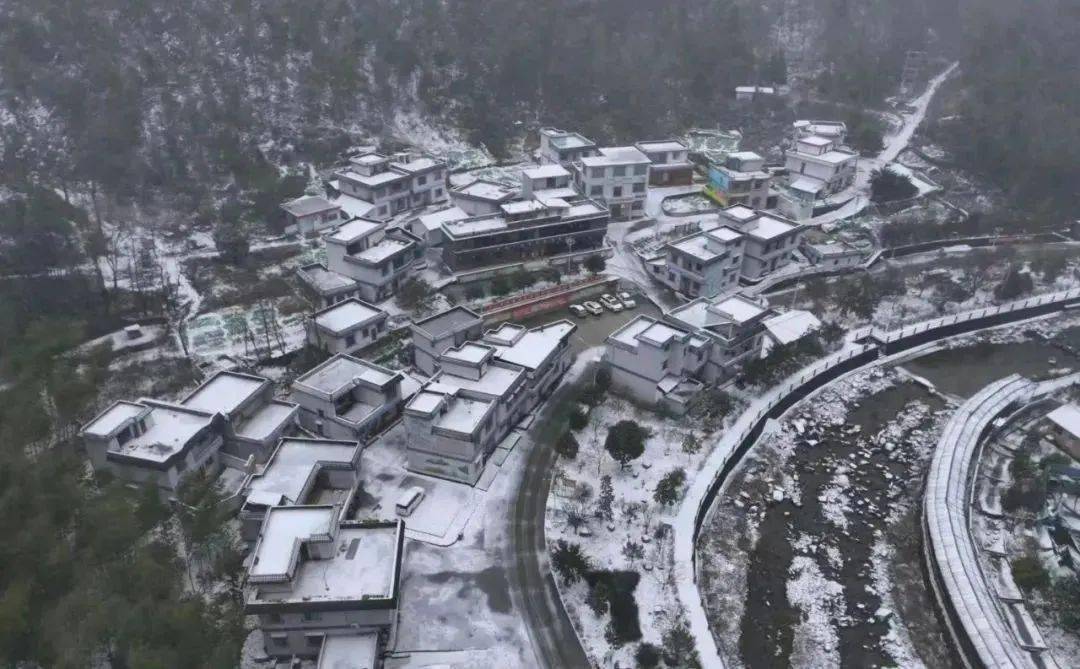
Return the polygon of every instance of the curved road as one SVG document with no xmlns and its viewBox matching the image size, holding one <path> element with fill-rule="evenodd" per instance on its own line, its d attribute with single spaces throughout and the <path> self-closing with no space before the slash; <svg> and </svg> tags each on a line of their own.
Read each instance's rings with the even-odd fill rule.
<svg viewBox="0 0 1080 669">
<path fill-rule="evenodd" d="M 521 445 L 529 449 L 521 483 L 512 500 L 509 538 L 512 561 L 508 575 L 511 597 L 516 609 L 522 612 L 536 658 L 537 666 L 555 669 L 589 667 L 589 662 L 559 597 L 548 563 L 544 527 L 546 501 L 551 482 L 552 467 L 556 456 L 551 448 L 536 438 L 561 397 L 573 391 L 574 384 L 564 384 L 547 400 Z"/>
</svg>

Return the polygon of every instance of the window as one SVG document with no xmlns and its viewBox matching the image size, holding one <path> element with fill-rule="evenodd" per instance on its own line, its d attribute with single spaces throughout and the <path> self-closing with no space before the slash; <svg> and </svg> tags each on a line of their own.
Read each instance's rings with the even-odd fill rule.
<svg viewBox="0 0 1080 669">
<path fill-rule="evenodd" d="M 625 176 L 626 172 L 626 166 L 615 166 L 613 169 L 613 176 L 618 177 Z"/>
<path fill-rule="evenodd" d="M 272 643 L 275 647 L 283 648 L 288 646 L 288 639 L 287 635 L 283 634 L 272 634 L 270 638 Z"/>
<path fill-rule="evenodd" d="M 323 635 L 319 634 L 309 634 L 305 635 L 306 643 L 308 647 L 317 648 L 321 647 L 323 642 Z"/>
<path fill-rule="evenodd" d="M 442 189 L 441 187 L 435 189 L 435 196 L 438 197 L 442 195 Z"/>
<path fill-rule="evenodd" d="M 605 172 L 604 168 L 600 167 L 590 168 L 590 176 L 593 178 L 602 178 L 605 176 Z"/>
<path fill-rule="evenodd" d="M 279 624 L 283 622 L 283 615 L 276 613 L 271 613 L 266 616 L 267 623 L 275 624 Z"/>
<path fill-rule="evenodd" d="M 618 198 L 616 197 L 621 197 L 623 193 L 623 187 L 621 186 L 615 186 L 614 188 L 613 186 L 612 196 Z"/>
<path fill-rule="evenodd" d="M 345 337 L 345 343 L 347 347 L 351 347 L 355 345 L 355 335 L 351 333 Z"/>
<path fill-rule="evenodd" d="M 320 612 L 314 611 L 310 611 L 308 612 L 304 612 L 303 617 L 303 621 L 316 621 L 321 620 L 322 617 Z"/>
<path fill-rule="evenodd" d="M 426 184 L 427 182 L 427 177 L 426 175 L 422 175 L 417 178 L 417 184 L 418 186 L 422 186 Z"/>
<path fill-rule="evenodd" d="M 634 193 L 645 193 L 645 184 L 642 182 L 634 183 L 632 189 Z"/>
<path fill-rule="evenodd" d="M 599 185 L 595 185 L 590 187 L 590 196 L 603 196 L 603 186 Z"/>
<path fill-rule="evenodd" d="M 634 174 L 638 176 L 642 176 L 647 174 L 648 166 L 646 165 L 637 165 L 634 169 Z"/>
<path fill-rule="evenodd" d="M 378 214 L 381 215 L 385 215 L 387 212 L 387 205 L 383 205 L 378 208 Z"/>
</svg>

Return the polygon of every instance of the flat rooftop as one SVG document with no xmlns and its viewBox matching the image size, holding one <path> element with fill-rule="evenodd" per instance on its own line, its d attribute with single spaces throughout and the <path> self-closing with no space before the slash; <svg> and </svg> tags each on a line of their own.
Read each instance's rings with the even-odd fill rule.
<svg viewBox="0 0 1080 669">
<path fill-rule="evenodd" d="M 681 141 L 672 139 L 673 140 L 644 141 L 636 144 L 637 148 L 647 153 L 654 152 L 681 152 L 689 150 Z"/>
<path fill-rule="evenodd" d="M 540 179 L 564 177 L 569 177 L 571 173 L 559 164 L 548 164 L 523 168 L 522 175 L 526 178 L 531 180 Z"/>
<path fill-rule="evenodd" d="M 323 295 L 352 289 L 357 286 L 357 282 L 350 278 L 327 269 L 321 262 L 301 267 L 298 271 L 310 286 Z"/>
<path fill-rule="evenodd" d="M 441 386 L 450 387 L 474 392 L 493 397 L 505 397 L 525 371 L 519 367 L 513 366 L 489 365 L 478 380 L 456 375 L 444 368 L 434 379 Z"/>
<path fill-rule="evenodd" d="M 364 250 L 351 255 L 350 257 L 362 260 L 371 263 L 376 264 L 386 260 L 398 253 L 412 246 L 413 242 L 400 240 L 389 237 L 385 237 L 384 239 Z"/>
<path fill-rule="evenodd" d="M 440 228 L 443 223 L 451 222 L 461 220 L 471 216 L 457 206 L 452 206 L 429 214 L 421 215 L 416 219 L 429 232 Z"/>
<path fill-rule="evenodd" d="M 798 225 L 781 220 L 768 215 L 761 214 L 744 229 L 745 234 L 752 237 L 764 240 L 770 240 L 799 229 Z"/>
<path fill-rule="evenodd" d="M 435 419 L 434 425 L 440 428 L 465 435 L 473 435 L 486 417 L 495 408 L 492 401 L 464 398 L 459 396 L 448 397 L 448 405 L 446 411 Z"/>
<path fill-rule="evenodd" d="M 441 356 L 449 360 L 475 364 L 480 363 L 495 351 L 492 347 L 472 342 L 467 342 L 459 347 L 447 349 Z"/>
<path fill-rule="evenodd" d="M 235 428 L 237 435 L 244 438 L 261 441 L 274 434 L 277 429 L 290 420 L 298 410 L 298 405 L 278 400 L 274 400 L 261 408 Z"/>
<path fill-rule="evenodd" d="M 563 149 L 586 148 L 595 146 L 595 143 L 577 132 L 572 132 L 555 129 L 545 129 L 541 131 L 549 136 L 549 143 L 559 149 Z"/>
<path fill-rule="evenodd" d="M 295 216 L 302 217 L 326 211 L 339 209 L 337 205 L 320 196 L 305 196 L 287 202 L 281 205 L 283 209 Z"/>
<path fill-rule="evenodd" d="M 553 352 L 557 350 L 561 342 L 570 336 L 576 328 L 574 324 L 566 319 L 528 330 L 511 345 L 496 345 L 497 350 L 496 357 L 503 361 L 522 366 L 527 369 L 534 370 L 541 366 Z"/>
<path fill-rule="evenodd" d="M 136 436 L 109 452 L 150 462 L 163 463 L 186 446 L 199 432 L 211 424 L 213 417 L 212 413 L 185 407 L 143 399 L 139 401 L 152 407 L 148 421 L 147 429 L 143 434 Z"/>
<path fill-rule="evenodd" d="M 349 298 L 315 314 L 314 321 L 320 326 L 334 333 L 343 333 L 388 316 L 385 311 L 354 298 Z"/>
<path fill-rule="evenodd" d="M 699 298 L 672 310 L 667 315 L 691 328 L 704 329 L 727 324 L 740 324 L 748 321 L 766 312 L 766 308 L 741 294 L 735 294 L 713 302 L 705 298 Z"/>
<path fill-rule="evenodd" d="M 821 327 L 821 321 L 811 312 L 803 310 L 791 310 L 764 320 L 763 324 L 769 333 L 781 344 L 786 344 L 796 341 Z"/>
<path fill-rule="evenodd" d="M 430 170 L 437 167 L 442 163 L 426 156 L 420 156 L 407 161 L 395 161 L 390 164 L 392 168 L 410 173 L 415 173 Z"/>
<path fill-rule="evenodd" d="M 251 475 L 245 485 L 249 498 L 254 495 L 270 497 L 283 497 L 289 505 L 303 504 L 302 498 L 311 478 L 324 465 L 350 466 L 356 458 L 359 447 L 358 442 L 336 441 L 317 439 L 283 438 L 269 460 L 259 473 Z"/>
<path fill-rule="evenodd" d="M 339 226 L 332 232 L 325 235 L 326 239 L 341 243 L 347 244 L 367 236 L 383 228 L 384 224 L 382 222 L 360 218 L 356 218 Z"/>
<path fill-rule="evenodd" d="M 324 638 L 319 655 L 316 669 L 375 669 L 378 661 L 378 633 L 371 632 L 362 634 L 330 635 Z"/>
<path fill-rule="evenodd" d="M 276 506 L 268 509 L 248 572 L 250 577 L 285 577 L 289 572 L 294 553 L 299 550 L 299 544 L 316 538 L 329 536 L 333 530 L 338 510 L 333 506 Z"/>
<path fill-rule="evenodd" d="M 182 400 L 184 406 L 203 411 L 230 414 L 264 388 L 268 381 L 262 378 L 233 372 L 223 371 L 214 375 Z"/>
<path fill-rule="evenodd" d="M 334 394 L 345 388 L 354 386 L 358 380 L 378 386 L 382 386 L 395 378 L 396 373 L 372 363 L 354 357 L 338 354 L 297 379 L 297 383 L 327 394 Z"/>
<path fill-rule="evenodd" d="M 372 188 L 387 184 L 396 181 L 409 178 L 409 175 L 396 170 L 387 170 L 370 175 L 365 175 L 350 169 L 339 172 L 340 177 L 345 177 L 358 182 L 365 186 Z"/>
<path fill-rule="evenodd" d="M 453 189 L 452 194 L 463 195 L 471 198 L 496 202 L 502 202 L 516 195 L 517 191 L 502 184 L 497 182 L 481 179 L 477 179 L 463 186 Z"/>
<path fill-rule="evenodd" d="M 117 401 L 83 427 L 83 433 L 102 438 L 106 438 L 110 436 L 127 422 L 150 410 L 147 406 L 133 402 Z"/>
<path fill-rule="evenodd" d="M 464 307 L 456 306 L 444 311 L 416 322 L 412 325 L 435 339 L 448 333 L 456 332 L 481 323 L 480 317 L 475 313 Z"/>
<path fill-rule="evenodd" d="M 652 162 L 643 152 L 634 146 L 621 146 L 617 147 L 608 147 L 600 148 L 598 156 L 585 157 L 580 160 L 585 167 L 600 167 L 633 164 L 647 164 Z"/>
</svg>

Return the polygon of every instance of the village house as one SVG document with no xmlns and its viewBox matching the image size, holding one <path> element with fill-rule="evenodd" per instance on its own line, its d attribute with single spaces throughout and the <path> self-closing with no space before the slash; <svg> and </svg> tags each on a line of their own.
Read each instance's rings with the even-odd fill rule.
<svg viewBox="0 0 1080 669">
<path fill-rule="evenodd" d="M 464 343 L 445 350 L 437 359 L 438 370 L 406 406 L 404 416 L 407 439 L 408 466 L 410 470 L 475 485 L 496 447 L 554 388 L 572 362 L 566 354 L 570 336 L 577 326 L 563 320 L 532 329 L 508 323 L 485 333 L 481 341 Z"/>
<path fill-rule="evenodd" d="M 268 509 L 256 540 L 246 578 L 244 612 L 258 618 L 266 654 L 278 659 L 317 658 L 324 649 L 335 649 L 331 639 L 339 636 L 354 639 L 363 634 L 379 648 L 384 647 L 396 625 L 404 541 L 404 527 L 401 521 L 379 522 L 342 521 L 340 508 L 336 505 L 309 506 L 276 506 Z"/>
<path fill-rule="evenodd" d="M 686 330 L 644 315 L 639 315 L 607 337 L 603 362 L 610 369 L 612 387 L 649 406 L 663 406 L 677 415 L 684 415 L 688 404 L 705 386 L 697 379 L 704 376 L 704 369 L 712 347 L 709 339 Z"/>
<path fill-rule="evenodd" d="M 785 167 L 788 173 L 788 182 L 790 186 L 801 193 L 811 193 L 817 198 L 824 197 L 838 192 L 852 185 L 855 179 L 858 153 L 840 148 L 836 140 L 817 135 L 810 135 L 798 138 L 792 148 L 785 152 Z"/>
<path fill-rule="evenodd" d="M 694 166 L 689 157 L 689 148 L 680 141 L 675 139 L 666 140 L 637 142 L 634 146 L 647 156 L 651 163 L 649 171 L 649 184 L 656 186 L 690 185 L 693 180 Z"/>
<path fill-rule="evenodd" d="M 865 255 L 863 251 L 847 242 L 839 241 L 809 244 L 804 242 L 799 249 L 814 266 L 822 268 L 837 268 L 854 266 L 862 263 Z"/>
<path fill-rule="evenodd" d="M 765 329 L 761 355 L 766 356 L 775 346 L 784 346 L 792 344 L 818 331 L 822 325 L 821 321 L 811 312 L 804 310 L 796 310 L 792 309 L 772 316 L 762 321 Z"/>
<path fill-rule="evenodd" d="M 229 371 L 221 371 L 212 376 L 183 399 L 180 404 L 191 409 L 219 413 L 224 415 L 222 452 L 243 462 L 250 458 L 257 462 L 265 462 L 281 438 L 297 433 L 299 408 L 296 404 L 274 399 L 274 384 L 266 378 Z"/>
<path fill-rule="evenodd" d="M 453 204 L 470 216 L 484 215 L 498 212 L 501 205 L 518 197 L 519 191 L 498 182 L 482 179 L 476 179 L 470 183 L 450 189 L 450 198 Z"/>
<path fill-rule="evenodd" d="M 422 248 L 417 238 L 410 233 L 396 228 L 388 229 L 385 224 L 374 220 L 358 218 L 345 223 L 324 236 L 328 270 L 357 281 L 359 291 L 359 297 L 368 302 L 376 303 L 391 298 L 406 280 L 412 276 L 417 261 L 422 258 Z"/>
<path fill-rule="evenodd" d="M 292 385 L 292 397 L 301 407 L 300 422 L 303 427 L 320 436 L 337 439 L 366 441 L 396 419 L 399 413 L 402 399 L 400 387 L 403 374 L 345 354 L 337 354 L 295 380 Z"/>
<path fill-rule="evenodd" d="M 724 206 L 740 204 L 756 209 L 764 209 L 769 207 L 769 190 L 771 175 L 764 168 L 764 158 L 754 152 L 746 151 L 728 153 L 723 163 L 711 163 L 708 172 L 709 182 L 704 192 Z"/>
<path fill-rule="evenodd" d="M 423 373 L 429 376 L 435 373 L 438 368 L 438 358 L 449 349 L 463 344 L 467 341 L 479 338 L 483 330 L 483 319 L 477 314 L 464 306 L 457 306 L 418 321 L 414 321 L 410 327 L 413 350 L 413 363 Z"/>
<path fill-rule="evenodd" d="M 428 252 L 443 244 L 442 224 L 462 220 L 470 217 L 469 213 L 456 205 L 452 205 L 438 210 L 420 215 L 408 224 L 410 232 L 422 241 Z"/>
<path fill-rule="evenodd" d="M 303 236 L 311 236 L 340 223 L 347 217 L 342 211 L 340 206 L 320 196 L 303 196 L 282 204 L 281 208 L 285 213 L 286 223 L 285 232 L 291 234 L 299 234 Z"/>
<path fill-rule="evenodd" d="M 791 262 L 793 252 L 798 248 L 805 230 L 803 226 L 778 215 L 754 210 L 743 205 L 734 205 L 726 208 L 719 213 L 721 222 L 739 230 L 744 237 L 742 266 L 741 273 L 744 281 L 756 281 L 782 268 Z"/>
<path fill-rule="evenodd" d="M 567 168 L 582 158 L 597 155 L 597 146 L 594 142 L 575 132 L 571 132 L 549 127 L 543 127 L 539 131 L 540 143 L 538 155 L 541 163 L 555 163 Z"/>
<path fill-rule="evenodd" d="M 610 218 L 609 210 L 598 202 L 581 196 L 567 188 L 566 197 L 545 197 L 541 199 L 516 200 L 500 205 L 500 213 L 441 222 L 442 262 L 450 271 L 455 272 L 515 263 L 542 258 L 566 257 L 602 247 Z"/>
<path fill-rule="evenodd" d="M 350 158 L 348 166 L 334 173 L 336 187 L 344 194 L 370 204 L 370 208 L 365 215 L 371 219 L 384 220 L 406 210 L 439 202 L 446 198 L 446 164 L 429 157 L 403 152 L 390 157 L 377 153 L 367 153 Z"/>
<path fill-rule="evenodd" d="M 155 486 L 163 496 L 173 493 L 189 474 L 200 471 L 216 472 L 220 467 L 219 452 L 223 442 L 224 418 L 220 413 L 192 409 L 181 405 L 144 398 L 133 402 L 117 401 L 83 427 L 80 433 L 92 466 L 96 472 L 108 471 L 118 479 L 130 484 Z"/>
<path fill-rule="evenodd" d="M 1047 434 L 1060 449 L 1074 459 L 1080 459 L 1080 407 L 1072 403 L 1067 403 L 1047 414 L 1046 419 L 1048 426 Z"/>
<path fill-rule="evenodd" d="M 523 199 L 535 198 L 536 194 L 564 189 L 572 188 L 572 173 L 559 163 L 551 163 L 542 165 L 525 168 L 521 171 L 521 195 Z"/>
<path fill-rule="evenodd" d="M 305 323 L 306 334 L 308 344 L 333 354 L 340 353 L 353 353 L 372 345 L 386 332 L 388 315 L 385 311 L 355 298 L 350 298 L 314 313 Z"/>
<path fill-rule="evenodd" d="M 839 121 L 807 120 L 798 120 L 793 123 L 792 141 L 812 136 L 822 137 L 833 141 L 836 146 L 846 145 L 847 131 L 846 123 Z"/>
<path fill-rule="evenodd" d="M 240 490 L 242 501 L 240 509 L 241 536 L 245 541 L 253 542 L 257 539 L 268 509 L 279 506 L 318 505 L 334 504 L 340 507 L 342 520 L 346 516 L 360 480 L 359 465 L 362 449 L 357 441 L 350 441 L 304 438 L 283 438 L 266 463 L 249 473 Z"/>
<path fill-rule="evenodd" d="M 766 300 L 738 294 L 713 298 L 699 298 L 665 313 L 664 321 L 710 341 L 709 356 L 701 370 L 700 380 L 707 384 L 722 383 L 736 376 L 745 363 L 760 356 L 765 335 L 763 322 L 771 313 Z"/>
<path fill-rule="evenodd" d="M 742 274 L 744 235 L 734 227 L 723 225 L 706 231 L 695 233 L 666 244 L 663 248 L 663 254 L 647 263 L 654 277 L 677 292 L 690 297 L 706 296 L 711 297 L 737 288 Z"/>
<path fill-rule="evenodd" d="M 349 277 L 330 271 L 323 263 L 313 263 L 297 268 L 297 276 L 306 293 L 316 301 L 320 308 L 327 307 L 337 303 L 360 295 L 360 284 Z"/>
<path fill-rule="evenodd" d="M 624 220 L 644 216 L 649 180 L 650 159 L 635 146 L 602 147 L 595 155 L 580 158 L 574 165 L 576 186 L 581 193 L 602 202 L 609 208 L 611 219 Z"/>
</svg>

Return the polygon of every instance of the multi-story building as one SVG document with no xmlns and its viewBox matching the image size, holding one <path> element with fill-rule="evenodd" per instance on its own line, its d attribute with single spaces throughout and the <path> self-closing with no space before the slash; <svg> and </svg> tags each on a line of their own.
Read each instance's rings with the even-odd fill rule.
<svg viewBox="0 0 1080 669">
<path fill-rule="evenodd" d="M 344 637 L 354 640 L 360 635 L 367 635 L 378 645 L 384 644 L 395 628 L 400 595 L 400 576 L 403 552 L 404 527 L 401 521 L 383 522 L 354 522 L 342 520 L 340 508 L 335 505 L 277 506 L 268 509 L 256 540 L 246 578 L 244 613 L 258 617 L 266 653 L 276 659 L 313 658 L 333 648 L 333 638 Z"/>
<path fill-rule="evenodd" d="M 341 223 L 345 217 L 339 205 L 331 202 L 320 196 L 303 196 L 282 204 L 281 208 L 285 213 L 286 223 L 285 232 L 309 236 L 328 228 Z"/>
<path fill-rule="evenodd" d="M 365 441 L 398 417 L 402 400 L 400 386 L 403 374 L 345 354 L 338 354 L 296 379 L 292 385 L 292 397 L 301 407 L 299 418 L 302 426 L 318 435 L 334 439 L 356 440 Z"/>
<path fill-rule="evenodd" d="M 799 224 L 778 215 L 757 211 L 741 205 L 729 206 L 720 213 L 720 220 L 737 228 L 744 237 L 743 247 L 742 278 L 748 281 L 755 281 L 782 268 L 791 262 L 793 253 L 800 245 L 805 228 Z"/>
<path fill-rule="evenodd" d="M 606 204 L 613 219 L 624 220 L 644 215 L 649 182 L 650 159 L 635 146 L 602 147 L 596 155 L 581 158 L 575 164 L 575 183 L 583 194 Z"/>
<path fill-rule="evenodd" d="M 521 171 L 521 196 L 526 199 L 534 197 L 536 193 L 547 192 L 562 189 L 572 188 L 572 176 L 569 170 L 557 163 L 550 163 L 526 168 Z"/>
<path fill-rule="evenodd" d="M 789 184 L 798 185 L 797 190 L 804 192 L 813 191 L 815 197 L 826 196 L 840 191 L 852 185 L 855 179 L 858 154 L 839 147 L 834 140 L 816 135 L 811 135 L 797 139 L 792 148 L 785 153 L 785 166 L 788 172 Z"/>
<path fill-rule="evenodd" d="M 376 342 L 386 331 L 388 313 L 354 297 L 316 312 L 305 323 L 307 342 L 311 345 L 333 354 L 340 353 L 350 354 L 365 348 Z"/>
<path fill-rule="evenodd" d="M 723 163 L 709 165 L 709 183 L 705 190 L 706 194 L 725 206 L 741 204 L 757 209 L 768 208 L 771 174 L 764 169 L 764 158 L 754 152 L 746 151 L 728 153 Z"/>
<path fill-rule="evenodd" d="M 464 306 L 456 306 L 447 310 L 412 323 L 411 328 L 414 364 L 422 372 L 430 376 L 438 370 L 438 358 L 450 348 L 460 346 L 466 342 L 480 337 L 483 330 L 483 319 L 477 314 Z"/>
<path fill-rule="evenodd" d="M 351 298 L 360 296 L 361 290 L 360 284 L 352 278 L 330 270 L 321 263 L 313 263 L 300 267 L 297 271 L 297 275 L 302 285 L 321 307 L 327 307 Z"/>
<path fill-rule="evenodd" d="M 771 313 L 764 298 L 754 299 L 741 293 L 712 299 L 698 298 L 665 314 L 665 321 L 710 341 L 710 352 L 705 364 L 700 370 L 700 379 L 707 384 L 722 383 L 734 377 L 746 362 L 759 356 L 762 348 L 765 328 L 763 322 Z"/>
<path fill-rule="evenodd" d="M 744 237 L 735 227 L 723 225 L 712 229 L 687 236 L 665 245 L 663 256 L 648 262 L 654 277 L 677 292 L 692 297 L 704 296 L 711 297 L 737 288 L 742 274 Z"/>
<path fill-rule="evenodd" d="M 444 200 L 446 196 L 446 164 L 431 158 L 403 152 L 390 157 L 375 153 L 366 153 L 349 159 L 349 166 L 334 173 L 338 189 L 344 194 L 371 204 L 371 208 L 366 215 L 371 218 L 381 220 L 415 207 L 424 206 Z"/>
<path fill-rule="evenodd" d="M 597 146 L 594 142 L 575 132 L 571 132 L 549 127 L 540 129 L 540 145 L 538 153 L 541 162 L 559 164 L 568 168 L 582 158 L 597 154 Z"/>
<path fill-rule="evenodd" d="M 246 476 L 240 492 L 243 501 L 240 508 L 241 536 L 245 541 L 254 542 L 257 538 L 268 510 L 275 507 L 320 504 L 338 504 L 344 520 L 359 483 L 359 465 L 362 449 L 357 441 L 349 441 L 303 438 L 283 438 L 264 466 L 258 467 Z"/>
<path fill-rule="evenodd" d="M 556 197 L 511 201 L 500 206 L 500 213 L 442 222 L 441 227 L 443 241 L 442 261 L 453 272 L 521 262 L 526 260 L 572 254 L 602 247 L 610 218 L 609 210 L 597 201 L 575 195 L 567 198 Z"/>
<path fill-rule="evenodd" d="M 518 190 L 494 181 L 482 179 L 477 179 L 467 184 L 453 188 L 449 191 L 451 202 L 470 216 L 489 214 L 498 212 L 500 206 L 518 197 Z"/>
<path fill-rule="evenodd" d="M 639 142 L 634 145 L 651 161 L 649 173 L 649 184 L 656 186 L 688 185 L 692 183 L 694 167 L 689 157 L 689 148 L 680 141 L 675 139 L 668 140 Z"/>
<path fill-rule="evenodd" d="M 358 285 L 359 297 L 368 302 L 379 302 L 390 298 L 413 273 L 415 264 L 423 256 L 420 240 L 408 232 L 396 228 L 388 229 L 384 223 L 374 220 L 358 218 L 345 223 L 323 237 L 326 243 L 327 267 L 331 271 L 354 280 Z"/>
<path fill-rule="evenodd" d="M 273 385 L 263 377 L 220 371 L 178 403 L 163 402 L 145 398 L 134 401 L 118 401 L 85 425 L 81 432 L 92 466 L 97 470 L 107 470 L 121 480 L 135 484 L 153 484 L 164 496 L 174 492 L 184 478 L 196 471 L 216 471 L 225 459 L 240 467 L 245 461 L 265 462 L 280 439 L 297 432 L 298 405 L 273 399 Z"/>
<path fill-rule="evenodd" d="M 678 415 L 685 414 L 688 404 L 704 387 L 698 379 L 703 376 L 712 345 L 710 339 L 642 314 L 614 332 L 607 339 L 603 361 L 611 371 L 612 386 L 646 404 L 664 406 Z"/>
<path fill-rule="evenodd" d="M 442 223 L 464 220 L 472 215 L 455 205 L 421 215 L 409 223 L 409 229 L 413 235 L 420 239 L 429 250 L 442 245 L 444 241 L 442 230 Z"/>
<path fill-rule="evenodd" d="M 258 376 L 227 371 L 214 374 L 179 403 L 186 407 L 202 411 L 219 413 L 224 415 L 222 452 L 243 460 L 253 457 L 256 462 L 265 462 L 282 437 L 295 434 L 297 430 L 299 408 L 296 404 L 274 399 L 274 386 L 268 379 Z"/>
<path fill-rule="evenodd" d="M 529 330 L 516 324 L 506 324 L 485 333 L 482 341 L 465 343 L 446 350 L 437 358 L 438 370 L 405 407 L 405 422 L 409 468 L 416 471 L 475 485 L 496 447 L 518 423 L 552 391 L 572 362 L 566 354 L 575 325 L 564 320 Z"/>
</svg>

